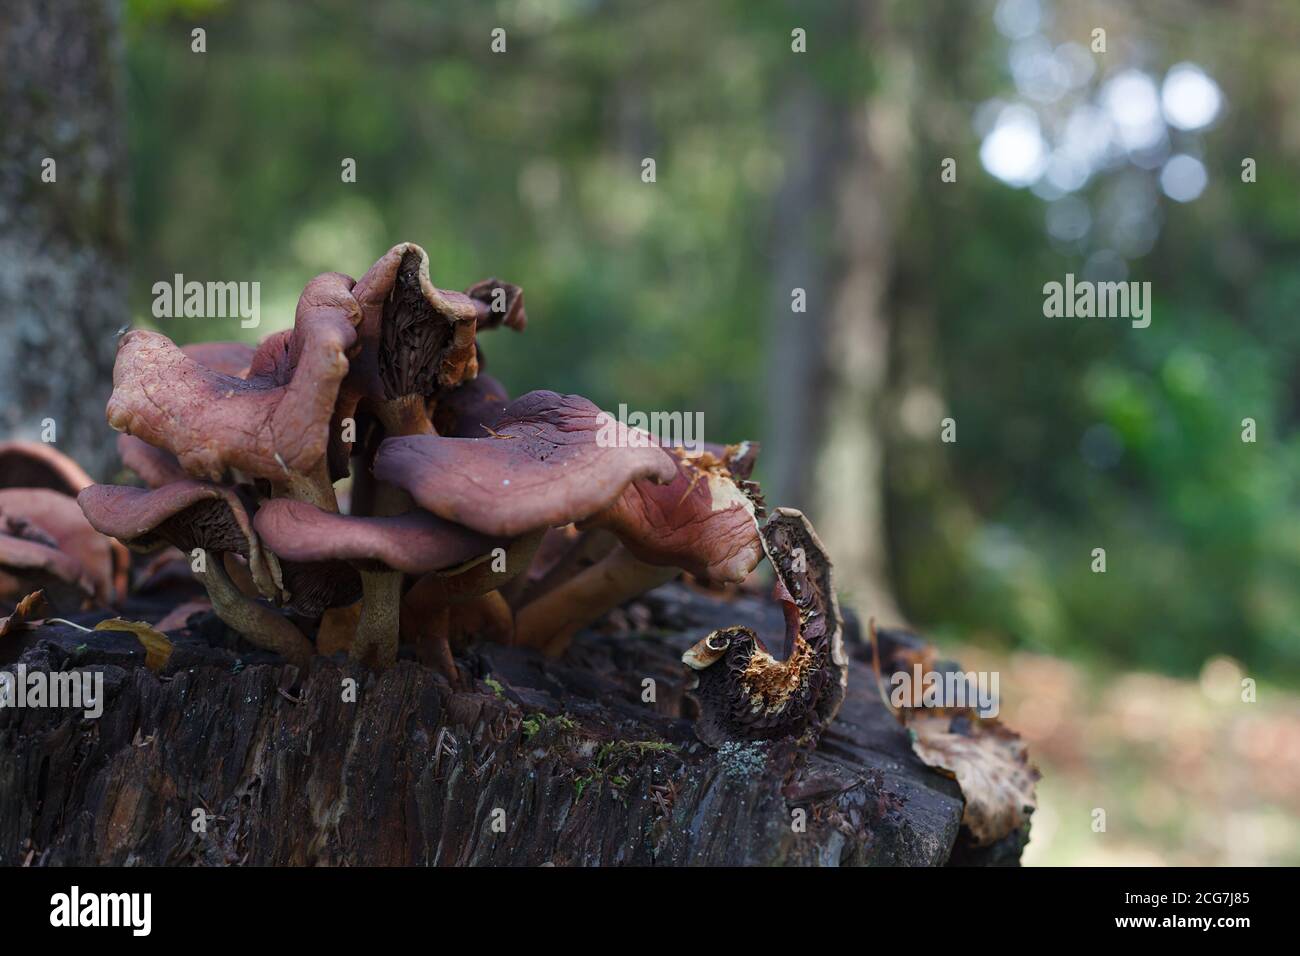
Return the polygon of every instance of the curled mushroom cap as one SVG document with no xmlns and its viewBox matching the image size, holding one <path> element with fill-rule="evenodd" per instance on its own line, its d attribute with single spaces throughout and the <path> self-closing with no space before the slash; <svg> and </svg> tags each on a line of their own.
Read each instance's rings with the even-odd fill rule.
<svg viewBox="0 0 1300 956">
<path fill-rule="evenodd" d="M 476 302 L 478 314 L 476 326 L 478 330 L 497 328 L 502 325 L 517 331 L 523 331 L 527 323 L 522 290 L 519 286 L 504 282 L 494 277 L 477 283 L 466 290 L 466 295 Z"/>
<path fill-rule="evenodd" d="M 509 405 L 493 427 L 493 433 L 486 438 L 449 438 L 429 435 L 388 438 L 381 444 L 374 467 L 376 477 L 406 490 L 420 506 L 436 514 L 486 534 L 508 538 L 577 521 L 608 507 L 631 481 L 639 479 L 667 482 L 678 474 L 672 456 L 654 444 L 632 444 L 620 423 L 618 439 L 602 444 L 597 437 L 607 418 L 594 404 L 579 396 L 534 390 Z"/>
<path fill-rule="evenodd" d="M 443 388 L 451 388 L 477 375 L 475 331 L 482 304 L 460 292 L 439 289 L 430 281 L 428 253 L 415 243 L 399 243 L 382 256 L 353 287 L 353 295 L 362 312 L 358 330 L 359 346 L 349 378 L 349 386 L 373 401 L 387 401 L 410 395 L 428 396 Z"/>
<path fill-rule="evenodd" d="M 698 738 L 714 748 L 727 740 L 771 739 L 790 735 L 813 742 L 837 714 L 845 693 L 848 662 L 842 639 L 843 625 L 833 583 L 832 568 L 821 543 L 806 517 L 794 509 L 778 509 L 763 529 L 764 549 L 777 574 L 776 596 L 781 602 L 786 624 L 785 656 L 778 660 L 751 629 L 742 626 L 716 630 L 690 648 L 682 658 L 697 678 L 690 688 L 701 710 L 695 724 Z"/>
<path fill-rule="evenodd" d="M 374 517 L 341 515 L 324 511 L 306 502 L 281 498 L 265 502 L 255 516 L 255 528 L 266 545 L 283 560 L 299 562 L 347 561 L 362 564 L 382 565 L 392 570 L 415 574 L 452 567 L 491 550 L 502 542 L 418 510 L 392 516 Z"/>
<path fill-rule="evenodd" d="M 250 574 L 259 592 L 268 597 L 279 597 L 281 589 L 278 562 L 261 547 L 244 502 L 234 490 L 212 483 L 185 479 L 151 490 L 125 486 L 94 485 L 80 492 L 78 503 L 90 524 L 99 532 L 117 539 L 135 551 L 150 552 L 171 543 L 188 554 L 197 548 L 218 553 L 235 553 L 247 559 Z"/>
<path fill-rule="evenodd" d="M 661 486 L 642 480 L 632 482 L 609 506 L 579 524 L 583 529 L 610 531 L 622 543 L 551 589 L 531 594 L 516 617 L 517 642 L 556 655 L 564 651 L 574 633 L 614 607 L 669 580 L 681 568 L 710 583 L 741 582 L 764 556 L 757 520 L 763 506 L 755 484 L 731 471 L 733 465 L 747 476 L 754 456 L 748 445 L 738 445 L 688 458 L 681 449 L 669 448 L 664 452 L 674 463 L 673 481 Z"/>
<path fill-rule="evenodd" d="M 707 451 L 692 459 L 676 448 L 669 449 L 677 463 L 673 481 L 660 485 L 640 480 L 631 484 L 608 509 L 586 522 L 584 527 L 599 527 L 614 532 L 630 552 L 645 563 L 679 567 L 708 582 L 723 583 L 742 581 L 762 559 L 764 552 L 758 524 L 761 507 L 751 490 L 753 483 L 732 473 L 730 466 L 734 458 L 752 467 L 752 447 L 747 443 L 715 452 Z"/>
<path fill-rule="evenodd" d="M 49 488 L 73 497 L 93 481 L 77 463 L 47 443 L 22 441 L 0 442 L 0 488 Z"/>
<path fill-rule="evenodd" d="M 217 480 L 230 468 L 282 485 L 294 473 L 311 474 L 324 458 L 339 385 L 349 369 L 345 352 L 354 345 L 359 314 L 346 277 L 333 272 L 311 280 L 300 301 L 291 342 L 281 363 L 261 365 L 244 379 L 217 372 L 192 359 L 162 334 L 137 329 L 120 341 L 107 417 L 111 426 L 176 455 L 181 466 L 191 475 Z"/>
</svg>

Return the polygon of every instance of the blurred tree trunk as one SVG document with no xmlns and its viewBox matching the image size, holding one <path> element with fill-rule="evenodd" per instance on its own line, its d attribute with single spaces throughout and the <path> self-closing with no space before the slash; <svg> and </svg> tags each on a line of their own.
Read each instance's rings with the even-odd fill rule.
<svg viewBox="0 0 1300 956">
<path fill-rule="evenodd" d="M 41 439 L 44 419 L 53 419 L 57 447 L 103 478 L 114 462 L 113 434 L 103 420 L 116 344 L 114 332 L 128 321 L 125 266 L 124 151 L 119 75 L 119 7 L 113 0 L 5 0 L 0 9 L 0 115 L 4 116 L 0 153 L 0 332 L 7 348 L 0 350 L 0 436 Z"/>
<path fill-rule="evenodd" d="M 833 277 L 833 246 L 828 238 L 833 218 L 831 191 L 843 144 L 843 117 L 805 76 L 787 79 L 777 109 L 776 126 L 785 141 L 784 178 L 774 200 L 770 248 L 772 279 L 767 352 L 764 488 L 770 503 L 813 511 L 813 464 L 826 429 L 828 304 Z M 805 312 L 794 311 L 796 290 L 803 290 Z"/>
<path fill-rule="evenodd" d="M 841 590 L 862 613 L 891 623 L 900 620 L 890 581 L 884 517 L 883 448 L 880 419 L 889 366 L 890 326 L 886 305 L 892 270 L 891 241 L 904 180 L 910 181 L 907 117 L 910 107 L 910 61 L 890 31 L 880 4 L 862 4 L 835 27 L 861 37 L 861 48 L 872 56 L 877 74 L 890 76 L 889 89 L 863 100 L 796 84 L 789 88 L 782 116 L 794 124 L 781 129 L 787 144 L 786 180 L 776 203 L 770 382 L 773 474 L 769 476 L 772 503 L 808 508 L 833 556 Z M 791 312 L 791 288 L 808 289 L 808 313 Z"/>
</svg>

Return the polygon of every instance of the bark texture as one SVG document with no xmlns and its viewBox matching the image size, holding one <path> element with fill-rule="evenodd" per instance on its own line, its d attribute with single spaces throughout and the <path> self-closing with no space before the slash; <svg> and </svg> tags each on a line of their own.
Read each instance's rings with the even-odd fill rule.
<svg viewBox="0 0 1300 956">
<path fill-rule="evenodd" d="M 241 646 L 210 616 L 191 617 L 192 632 L 175 633 L 173 658 L 159 675 L 146 670 L 137 639 L 114 631 L 90 636 L 55 625 L 10 637 L 0 648 L 0 659 L 46 669 L 93 667 L 106 673 L 105 712 L 97 721 L 67 710 L 0 708 L 0 865 L 5 864 L 432 864 L 594 865 L 627 864 L 912 864 L 1015 862 L 1022 840 L 973 852 L 959 833 L 962 804 L 954 783 L 922 765 L 878 698 L 866 664 L 854 663 L 846 707 L 814 753 L 801 752 L 787 742 L 709 750 L 695 741 L 683 704 L 682 649 L 719 623 L 743 623 L 773 637 L 781 633 L 781 614 L 769 601 L 751 597 L 723 603 L 672 583 L 612 617 L 639 624 L 619 633 L 583 632 L 562 662 L 519 649 L 486 646 L 462 661 L 475 675 L 474 690 L 455 692 L 436 672 L 408 661 L 377 675 L 345 662 L 318 658 L 298 687 L 293 671 Z M 195 809 L 208 813 L 206 833 L 194 831 Z M 342 694 L 347 679 L 358 681 L 355 704 Z M 646 679 L 654 680 L 655 701 L 643 700 Z"/>
<path fill-rule="evenodd" d="M 0 7 L 0 108 L 0 307 L 0 435 L 42 440 L 44 419 L 54 419 L 56 444 L 96 477 L 104 478 L 114 464 L 113 433 L 104 426 L 103 410 L 110 389 L 116 330 L 127 323 L 124 190 L 125 166 L 119 75 L 118 5 L 110 0 L 6 0 Z M 54 182 L 42 181 L 46 160 L 53 160 Z"/>
</svg>

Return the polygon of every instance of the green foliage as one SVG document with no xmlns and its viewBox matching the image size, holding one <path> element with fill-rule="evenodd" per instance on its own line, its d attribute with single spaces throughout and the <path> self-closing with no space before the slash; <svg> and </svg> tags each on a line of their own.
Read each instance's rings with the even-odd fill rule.
<svg viewBox="0 0 1300 956">
<path fill-rule="evenodd" d="M 604 407 L 702 410 L 714 440 L 762 439 L 764 396 L 783 384 L 764 380 L 765 330 L 774 295 L 768 237 L 789 143 L 778 107 L 782 90 L 803 84 L 855 116 L 875 97 L 923 96 L 902 122 L 916 137 L 914 157 L 880 192 L 899 203 L 890 303 L 897 341 L 929 328 L 924 370 L 959 427 L 955 446 L 886 428 L 890 554 L 896 585 L 908 617 L 941 634 L 1190 673 L 1215 652 L 1300 680 L 1299 376 L 1300 180 L 1290 87 L 1295 52 L 1213 19 L 1166 35 L 1153 13 L 1154 71 L 1186 57 L 1205 63 L 1224 87 L 1230 111 L 1204 139 L 1211 189 L 1188 207 L 1162 201 L 1157 245 L 1129 263 L 1131 280 L 1154 282 L 1153 325 L 1043 318 L 1041 282 L 1082 270 L 1082 251 L 1045 240 L 1043 201 L 984 174 L 970 117 L 981 100 L 1008 95 L 1007 46 L 983 5 L 879 5 L 891 32 L 844 27 L 838 4 L 562 2 L 215 3 L 204 0 L 132 0 L 127 9 L 134 240 L 131 293 L 137 316 L 148 323 L 151 283 L 172 277 L 261 280 L 264 327 L 246 334 L 232 321 L 160 320 L 178 341 L 260 336 L 291 323 L 297 292 L 315 272 L 338 269 L 357 276 L 395 241 L 412 239 L 429 248 L 435 282 L 456 289 L 492 274 L 525 285 L 530 325 L 523 337 L 500 331 L 483 340 L 490 370 L 518 394 L 538 386 L 585 394 Z M 960 183 L 941 187 L 935 173 L 943 156 L 959 158 Z M 809 54 L 789 54 L 791 24 L 808 29 Z M 508 55 L 489 52 L 493 27 L 508 28 Z M 1259 182 L 1239 183 L 1240 159 L 1257 159 Z M 190 53 L 189 30 L 206 28 L 208 53 Z M 1100 201 L 1112 178 L 1103 174 L 1082 195 Z M 641 182 L 640 161 L 656 158 L 658 182 Z M 1091 573 L 1091 550 L 1106 548 L 1107 573 Z M 357 160 L 357 183 L 340 180 L 344 157 Z M 1241 442 L 1241 420 L 1258 422 L 1257 442 Z M 832 223 L 835 209 L 806 211 Z"/>
</svg>

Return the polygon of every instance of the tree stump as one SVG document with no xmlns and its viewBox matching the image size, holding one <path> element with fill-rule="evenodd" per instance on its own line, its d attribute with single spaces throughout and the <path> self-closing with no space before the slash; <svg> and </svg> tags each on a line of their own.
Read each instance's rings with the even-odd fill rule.
<svg viewBox="0 0 1300 956">
<path fill-rule="evenodd" d="M 0 641 L 0 661 L 45 670 L 96 669 L 105 674 L 105 705 L 98 720 L 71 710 L 0 708 L 0 864 L 317 865 L 925 865 L 1017 862 L 1025 834 L 975 849 L 960 826 L 962 802 L 956 783 L 922 764 L 882 702 L 854 621 L 847 624 L 854 655 L 848 696 L 838 719 L 810 753 L 787 741 L 704 747 L 693 735 L 680 656 L 690 644 L 718 625 L 745 624 L 779 645 L 782 613 L 768 600 L 748 594 L 722 601 L 676 582 L 660 588 L 579 637 L 559 662 L 516 648 L 481 645 L 460 661 L 473 676 L 473 690 L 455 690 L 436 672 L 408 660 L 378 674 L 339 659 L 317 658 L 306 676 L 241 643 L 210 614 L 192 616 L 160 674 L 148 670 L 139 640 L 124 632 L 84 632 L 51 623 Z M 156 621 L 167 608 L 136 606 L 123 614 Z M 355 702 L 345 699 L 348 681 L 355 681 Z"/>
</svg>

